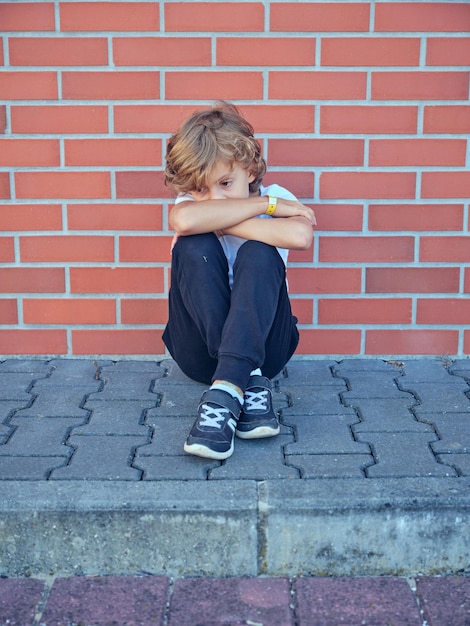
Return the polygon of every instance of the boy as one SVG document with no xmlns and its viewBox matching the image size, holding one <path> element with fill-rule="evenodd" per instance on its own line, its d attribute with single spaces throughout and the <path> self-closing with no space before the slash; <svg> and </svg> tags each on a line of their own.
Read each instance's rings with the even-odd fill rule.
<svg viewBox="0 0 470 626">
<path fill-rule="evenodd" d="M 266 166 L 251 126 L 240 114 L 236 107 L 226 102 L 217 102 L 211 109 L 194 113 L 169 140 L 166 158 L 165 183 L 178 195 L 168 221 L 176 232 L 172 253 L 171 286 L 169 297 L 169 320 L 162 337 L 172 357 L 188 377 L 211 386 L 202 396 L 196 420 L 184 445 L 186 453 L 213 459 L 227 459 L 234 451 L 234 435 L 246 439 L 275 436 L 280 428 L 272 403 L 271 379 L 281 371 L 296 349 L 298 342 L 297 319 L 292 315 L 285 277 L 288 249 L 306 249 L 311 246 L 314 212 L 277 184 L 266 188 L 261 185 Z"/>
</svg>

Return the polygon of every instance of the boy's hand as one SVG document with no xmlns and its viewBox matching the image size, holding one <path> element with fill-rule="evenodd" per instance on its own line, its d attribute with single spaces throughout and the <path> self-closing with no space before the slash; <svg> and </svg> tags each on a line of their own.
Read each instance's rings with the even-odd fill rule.
<svg viewBox="0 0 470 626">
<path fill-rule="evenodd" d="M 300 216 L 306 218 L 312 225 L 316 225 L 316 220 L 314 212 L 311 208 L 297 201 L 278 198 L 277 203 L 276 210 L 273 217 L 296 217 Z"/>
</svg>

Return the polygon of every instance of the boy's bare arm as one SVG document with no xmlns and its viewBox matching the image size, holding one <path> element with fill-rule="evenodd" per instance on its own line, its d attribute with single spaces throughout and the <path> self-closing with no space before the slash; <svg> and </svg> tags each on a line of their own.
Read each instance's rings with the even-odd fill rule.
<svg viewBox="0 0 470 626">
<path fill-rule="evenodd" d="M 241 224 L 246 221 L 265 213 L 268 205 L 268 200 L 267 196 L 248 197 L 250 198 L 192 201 L 188 201 L 177 204 L 172 208 L 169 218 L 171 228 L 176 231 L 178 235 L 188 235 L 225 230 Z M 289 217 L 303 217 L 311 224 L 315 224 L 313 210 L 297 201 L 278 199 L 276 213 L 276 217 L 280 218 Z M 244 237 L 255 239 L 257 237 Z"/>
<path fill-rule="evenodd" d="M 255 240 L 263 242 L 273 246 L 289 249 L 307 249 L 311 246 L 313 238 L 312 224 L 316 223 L 302 216 L 267 219 L 263 219 L 253 218 L 245 221 L 235 226 L 223 229 L 223 234 L 228 234 L 238 236 L 250 240 Z"/>
</svg>

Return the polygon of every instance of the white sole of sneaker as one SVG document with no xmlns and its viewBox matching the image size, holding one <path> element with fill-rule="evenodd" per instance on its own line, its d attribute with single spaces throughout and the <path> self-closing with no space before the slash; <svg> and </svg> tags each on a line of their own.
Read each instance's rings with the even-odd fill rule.
<svg viewBox="0 0 470 626">
<path fill-rule="evenodd" d="M 280 431 L 280 427 L 276 429 L 274 429 L 267 427 L 259 427 L 253 430 L 245 432 L 236 430 L 235 433 L 236 436 L 241 439 L 255 439 L 271 437 L 278 435 Z"/>
<path fill-rule="evenodd" d="M 205 458 L 216 460 L 224 460 L 228 458 L 233 454 L 234 448 L 233 443 L 229 450 L 225 452 L 218 452 L 200 444 L 188 444 L 184 443 L 184 451 L 189 454 Z"/>
</svg>

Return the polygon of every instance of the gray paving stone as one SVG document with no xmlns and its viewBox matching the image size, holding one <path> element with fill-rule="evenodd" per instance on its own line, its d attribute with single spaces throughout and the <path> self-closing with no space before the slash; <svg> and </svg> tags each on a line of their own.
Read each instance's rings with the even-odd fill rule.
<svg viewBox="0 0 470 626">
<path fill-rule="evenodd" d="M 3 626 L 24 626 L 33 624 L 36 612 L 36 607 L 43 594 L 45 585 L 44 581 L 33 579 L 3 579 L 0 579 L 0 623 Z"/>
<path fill-rule="evenodd" d="M 470 454 L 467 453 L 455 454 L 450 453 L 446 454 L 437 454 L 437 459 L 442 463 L 451 467 L 455 469 L 459 477 L 460 476 L 470 476 Z"/>
<path fill-rule="evenodd" d="M 152 409 L 147 415 L 145 422 L 152 430 L 151 441 L 147 444 L 140 447 L 137 452 L 137 457 L 145 456 L 164 455 L 173 456 L 183 454 L 183 444 L 194 422 L 194 416 L 181 416 L 178 420 L 174 417 L 162 416 L 158 416 L 158 409 Z"/>
<path fill-rule="evenodd" d="M 431 451 L 430 446 L 436 438 L 429 433 L 364 433 L 358 436 L 358 440 L 371 444 L 376 464 L 365 470 L 368 478 L 392 477 L 445 476 L 456 476 L 455 471 L 438 463 Z"/>
<path fill-rule="evenodd" d="M 380 373 L 364 372 L 348 378 L 350 389 L 341 394 L 345 403 L 349 403 L 354 399 L 359 399 L 363 398 L 372 399 L 400 399 L 411 400 L 411 396 L 406 391 L 400 390 L 395 379 L 397 379 Z"/>
<path fill-rule="evenodd" d="M 195 382 L 184 374 L 173 359 L 166 359 L 158 363 L 162 372 L 162 376 L 159 380 L 159 384 L 175 384 L 199 386 L 202 390 L 208 386 Z"/>
<path fill-rule="evenodd" d="M 74 389 L 78 392 L 79 391 L 84 395 L 88 393 L 98 392 L 103 384 L 101 381 L 81 378 L 77 376 L 69 376 L 65 375 L 60 377 L 56 377 L 52 376 L 47 378 L 40 379 L 35 381 L 31 391 L 36 394 L 47 393 L 58 393 L 63 391 L 68 394 L 70 389 Z"/>
<path fill-rule="evenodd" d="M 420 403 L 416 407 L 415 411 L 420 412 L 424 411 L 436 413 L 457 412 L 470 412 L 470 399 L 464 394 L 467 389 L 463 388 L 459 389 L 454 386 L 450 386 L 442 384 L 428 383 L 412 383 L 409 387 Z"/>
<path fill-rule="evenodd" d="M 75 577 L 58 579 L 54 581 L 47 603 L 41 617 L 41 623 L 45 626 L 83 625 L 104 626 L 116 625 L 137 626 L 162 625 L 165 614 L 169 583 L 167 578 L 160 576 L 135 577 L 127 576 L 115 576 L 105 577 L 95 576 L 93 577 Z"/>
<path fill-rule="evenodd" d="M 342 385 L 345 389 L 345 383 L 340 379 L 334 377 L 331 368 L 336 365 L 336 361 L 312 361 L 292 360 L 287 365 L 284 372 L 277 376 L 276 380 L 281 388 L 286 386 L 295 385 L 311 385 L 315 386 L 324 385 L 331 385 L 335 386 Z"/>
<path fill-rule="evenodd" d="M 88 358 L 81 359 L 77 358 L 60 358 L 49 361 L 49 364 L 52 368 L 52 375 L 56 378 L 60 378 L 64 377 L 66 379 L 75 377 L 84 380 L 96 380 L 98 372 L 99 366 L 113 363 L 107 360 L 101 361 Z"/>
<path fill-rule="evenodd" d="M 407 360 L 403 372 L 403 383 L 412 382 L 412 383 L 419 382 L 458 385 L 463 383 L 458 377 L 452 376 L 451 369 L 447 367 L 445 362 L 441 360 L 427 360 L 422 359 L 418 360 Z"/>
<path fill-rule="evenodd" d="M 399 374 L 403 371 L 403 367 L 405 366 L 405 362 L 394 360 L 370 359 L 359 359 L 350 358 L 337 362 L 333 369 L 338 373 L 342 373 L 373 372 L 381 373 L 382 372 L 394 374 L 394 373 Z"/>
<path fill-rule="evenodd" d="M 81 408 L 87 399 L 83 392 L 83 388 L 67 387 L 62 388 L 52 387 L 47 392 L 43 390 L 34 400 L 32 404 L 26 408 L 18 411 L 14 417 L 61 417 L 86 419 L 89 415 L 89 411 Z"/>
<path fill-rule="evenodd" d="M 0 398 L 3 400 L 12 400 L 22 402 L 31 402 L 33 397 L 29 392 L 31 386 L 34 380 L 28 373 L 18 373 L 7 372 L 1 373 L 0 380 Z"/>
<path fill-rule="evenodd" d="M 44 360 L 28 359 L 8 359 L 0 362 L 0 374 L 7 372 L 14 373 L 24 373 L 35 374 L 38 376 L 47 376 L 51 370 L 50 362 Z"/>
<path fill-rule="evenodd" d="M 141 472 L 131 466 L 135 452 L 135 448 L 148 442 L 145 437 L 125 436 L 70 436 L 67 443 L 75 448 L 73 455 L 68 466 L 57 469 L 51 474 L 51 480 L 140 480 Z"/>
<path fill-rule="evenodd" d="M 256 626 L 294 626 L 294 616 L 290 607 L 291 601 L 289 582 L 287 578 L 236 578 L 214 579 L 206 578 L 204 579 L 179 579 L 175 581 L 170 607 L 170 615 L 168 626 L 223 626 L 251 625 Z"/>
<path fill-rule="evenodd" d="M 282 415 L 286 417 L 297 415 L 336 415 L 348 413 L 348 411 L 341 402 L 339 390 L 326 386 L 312 387 L 307 390 L 305 386 L 292 385 L 287 392 L 290 401 L 289 406 L 282 410 Z M 351 415 L 355 415 L 351 409 Z"/>
<path fill-rule="evenodd" d="M 470 623 L 470 577 L 452 577 L 438 578 L 424 577 L 418 579 L 416 583 L 417 595 L 425 618 L 428 626 L 439 626 L 443 625 L 460 626 L 468 626 Z"/>
<path fill-rule="evenodd" d="M 12 428 L 6 425 L 0 424 L 0 445 L 1 445 L 5 444 L 8 439 L 13 433 L 14 432 Z"/>
<path fill-rule="evenodd" d="M 287 467 L 284 463 L 283 446 L 292 441 L 292 436 L 281 434 L 275 437 L 261 439 L 245 440 L 235 439 L 235 450 L 232 456 L 224 462 L 224 464 L 211 470 L 209 474 L 209 479 L 244 479 L 259 480 L 300 478 L 300 474 L 295 468 Z"/>
<path fill-rule="evenodd" d="M 181 443 L 181 454 L 172 456 L 167 455 L 141 456 L 136 456 L 133 466 L 143 472 L 142 480 L 151 480 L 155 481 L 162 480 L 208 480 L 210 470 L 219 466 L 221 462 L 188 455 L 184 452 Z"/>
<path fill-rule="evenodd" d="M 159 380 L 155 386 L 155 390 L 159 395 L 160 399 L 158 407 L 158 415 L 179 417 L 183 415 L 192 416 L 194 421 L 196 413 L 203 391 L 208 388 L 206 387 L 192 385 L 184 386 L 173 385 L 162 388 Z"/>
<path fill-rule="evenodd" d="M 354 440 L 351 431 L 351 425 L 357 421 L 356 416 L 352 415 L 328 415 L 324 416 L 293 416 L 283 419 L 284 423 L 294 428 L 296 442 L 286 444 L 286 454 L 330 454 L 361 453 L 368 454 L 370 450 L 367 444 L 359 443 Z"/>
<path fill-rule="evenodd" d="M 156 377 L 160 377 L 165 375 L 165 370 L 161 367 L 160 362 L 147 360 L 136 361 L 132 360 L 122 360 L 115 362 L 106 362 L 102 364 L 98 361 L 100 371 L 107 375 L 109 375 L 115 372 L 122 373 L 150 373 L 155 374 Z"/>
<path fill-rule="evenodd" d="M 0 455 L 17 456 L 34 456 L 38 454 L 42 456 L 69 456 L 73 451 L 65 442 L 72 429 L 79 424 L 79 420 L 68 418 L 51 417 L 35 418 L 22 417 L 10 419 L 10 425 L 16 429 L 6 444 L 0 447 Z"/>
<path fill-rule="evenodd" d="M 431 418 L 440 440 L 432 443 L 432 448 L 435 453 L 461 453 L 463 452 L 470 453 L 470 414 L 455 413 L 457 414 L 448 413 L 446 414 L 431 414 Z"/>
<path fill-rule="evenodd" d="M 361 421 L 355 423 L 352 427 L 354 433 L 375 432 L 434 432 L 433 427 L 428 424 L 418 421 L 413 413 L 409 410 L 411 407 L 411 400 L 403 398 L 404 399 L 393 399 L 385 400 L 375 399 L 371 400 L 365 399 L 361 399 L 346 401 L 347 405 L 352 407 L 357 411 Z"/>
<path fill-rule="evenodd" d="M 286 464 L 294 467 L 300 470 L 302 479 L 335 478 L 364 478 L 365 474 L 363 469 L 375 463 L 371 454 L 286 454 Z"/>
<path fill-rule="evenodd" d="M 296 615 L 300 625 L 337 626 L 342 623 L 351 626 L 361 626 L 365 624 L 378 625 L 421 626 L 422 622 L 417 605 L 408 584 L 404 579 L 392 578 L 299 578 L 294 581 L 297 608 Z"/>
<path fill-rule="evenodd" d="M 58 456 L 54 457 L 42 456 L 0 456 L 0 476 L 2 481 L 43 481 L 48 479 L 51 472 L 55 469 L 66 465 L 70 456 Z"/>
<path fill-rule="evenodd" d="M 150 398 L 155 398 L 153 391 L 155 377 L 154 373 L 148 372 L 114 372 L 111 374 L 101 374 L 101 381 L 105 384 L 98 392 L 90 394 L 90 400 L 98 400 L 102 401 L 109 400 L 147 400 Z"/>
<path fill-rule="evenodd" d="M 156 396 L 147 400 L 111 400 L 105 401 L 89 400 L 85 403 L 84 408 L 92 412 L 87 423 L 82 426 L 75 429 L 73 434 L 80 435 L 133 435 L 148 436 L 148 427 L 143 424 L 147 410 L 155 406 L 156 402 Z"/>
</svg>

